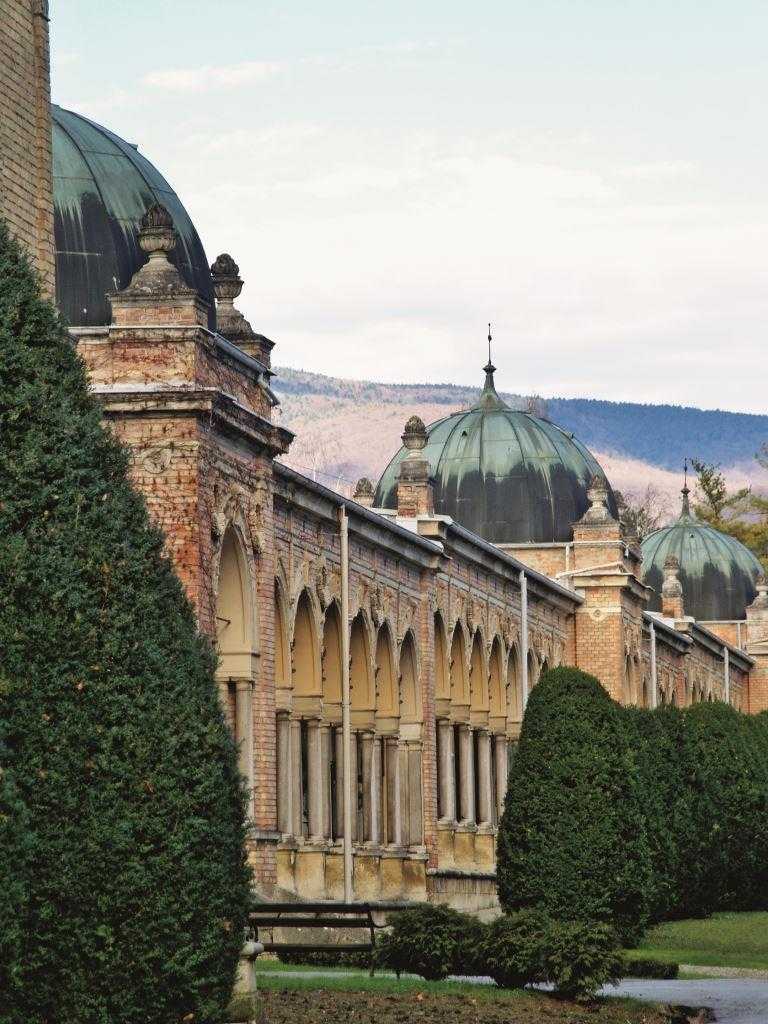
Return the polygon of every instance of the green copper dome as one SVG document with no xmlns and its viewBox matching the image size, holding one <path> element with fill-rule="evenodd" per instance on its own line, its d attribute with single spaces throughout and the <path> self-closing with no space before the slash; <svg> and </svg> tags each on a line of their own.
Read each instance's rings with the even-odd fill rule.
<svg viewBox="0 0 768 1024">
<path fill-rule="evenodd" d="M 147 207 L 159 202 L 170 211 L 179 240 L 171 258 L 186 281 L 211 304 L 211 327 L 215 322 L 212 281 L 205 253 L 193 224 L 175 192 L 153 165 L 133 146 L 106 129 L 77 114 L 53 105 L 52 145 L 53 155 L 54 219 L 56 254 L 56 302 L 68 323 L 74 326 L 102 325 L 111 322 L 107 293 L 124 288 L 147 259 L 138 246 L 138 224 Z"/>
<path fill-rule="evenodd" d="M 675 555 L 680 562 L 679 578 L 683 591 L 684 612 L 699 621 L 744 620 L 747 606 L 754 600 L 756 593 L 755 580 L 763 570 L 756 556 L 739 541 L 698 520 L 690 511 L 687 485 L 683 490 L 682 514 L 674 523 L 650 534 L 642 543 L 644 582 L 655 591 L 649 607 L 660 612 L 664 562 L 669 555 Z"/>
<path fill-rule="evenodd" d="M 496 392 L 493 379 L 495 368 L 490 361 L 485 368 L 486 382 L 476 406 L 437 421 L 427 428 L 428 438 L 422 455 L 430 464 L 433 481 L 436 513 L 448 515 L 466 528 L 492 543 L 563 542 L 572 539 L 571 524 L 583 516 L 590 504 L 586 494 L 591 479 L 595 475 L 605 480 L 604 472 L 588 450 L 569 433 L 545 419 L 508 407 Z M 376 490 L 374 506 L 396 508 L 396 478 L 406 450 L 401 448 L 384 471 Z M 609 509 L 616 516 L 615 500 L 606 479 Z"/>
</svg>

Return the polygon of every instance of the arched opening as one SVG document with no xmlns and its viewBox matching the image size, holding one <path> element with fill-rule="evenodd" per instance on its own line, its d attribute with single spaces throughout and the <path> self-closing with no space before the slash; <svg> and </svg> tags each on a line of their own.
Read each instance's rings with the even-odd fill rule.
<svg viewBox="0 0 768 1024">
<path fill-rule="evenodd" d="M 350 677 L 351 707 L 357 711 L 374 711 L 374 697 L 371 677 L 369 647 L 366 627 L 362 614 L 358 614 L 352 624 L 350 636 Z"/>
<path fill-rule="evenodd" d="M 539 667 L 536 655 L 533 649 L 531 648 L 528 653 L 527 661 L 528 665 L 528 690 L 531 691 L 537 683 L 539 678 Z"/>
<path fill-rule="evenodd" d="M 507 714 L 505 690 L 503 683 L 503 657 L 500 639 L 496 637 L 493 642 L 489 665 L 489 699 L 490 715 L 493 720 L 499 721 L 503 720 L 506 728 L 506 718 Z"/>
<path fill-rule="evenodd" d="M 248 791 L 248 812 L 252 813 L 252 797 L 254 780 L 253 721 L 254 650 L 255 644 L 254 609 L 250 576 L 245 552 L 237 531 L 231 525 L 224 534 L 219 567 L 216 608 L 217 648 L 219 663 L 217 674 L 222 704 L 238 747 L 239 767 Z"/>
<path fill-rule="evenodd" d="M 322 663 L 322 681 L 323 697 L 325 704 L 340 705 L 342 700 L 342 679 L 341 638 L 338 608 L 333 603 L 327 610 L 324 621 Z"/>
<path fill-rule="evenodd" d="M 507 709 L 508 731 L 511 738 L 518 739 L 523 713 L 523 707 L 522 692 L 518 650 L 514 645 L 510 649 L 507 661 Z"/>
<path fill-rule="evenodd" d="M 400 651 L 400 672 L 401 720 L 411 723 L 421 721 L 422 714 L 416 667 L 416 655 L 413 634 L 409 631 L 403 640 Z"/>
<path fill-rule="evenodd" d="M 488 681 L 485 670 L 482 639 L 479 631 L 476 631 L 473 639 L 470 662 L 470 705 L 473 711 L 489 711 Z"/>
<path fill-rule="evenodd" d="M 438 612 L 434 617 L 434 644 L 435 662 L 434 666 L 435 678 L 435 695 L 437 699 L 450 699 L 450 679 L 447 664 L 446 635 L 443 620 Z"/>
<path fill-rule="evenodd" d="M 377 639 L 375 668 L 376 674 L 376 706 L 377 718 L 389 719 L 399 718 L 400 710 L 398 681 L 394 669 L 392 651 L 392 641 L 389 629 L 386 624 L 380 628 Z"/>
<path fill-rule="evenodd" d="M 470 698 L 466 667 L 464 635 L 461 626 L 457 623 L 452 637 L 450 657 L 450 694 L 453 704 L 459 706 L 469 706 Z"/>
<path fill-rule="evenodd" d="M 300 596 L 295 613 L 292 668 L 293 688 L 296 696 L 321 696 L 321 682 L 319 664 L 319 646 L 317 640 L 311 603 L 307 592 L 303 591 Z"/>
<path fill-rule="evenodd" d="M 291 681 L 288 669 L 290 662 L 288 647 L 287 633 L 285 624 L 284 603 L 279 585 L 276 580 L 274 595 L 275 639 L 275 684 L 277 688 L 287 688 Z"/>
<path fill-rule="evenodd" d="M 625 655 L 623 689 L 623 702 L 627 705 L 635 703 L 635 697 L 633 691 L 633 671 L 632 660 L 629 655 Z"/>
</svg>

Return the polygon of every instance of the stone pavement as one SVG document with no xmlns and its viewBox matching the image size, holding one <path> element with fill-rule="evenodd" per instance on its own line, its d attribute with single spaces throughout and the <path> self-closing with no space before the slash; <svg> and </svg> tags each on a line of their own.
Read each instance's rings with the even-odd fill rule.
<svg viewBox="0 0 768 1024">
<path fill-rule="evenodd" d="M 652 980 L 634 980 L 622 981 L 616 986 L 608 986 L 602 992 L 606 995 L 622 995 L 658 1003 L 678 1004 L 712 1009 L 718 1024 L 768 1024 L 768 980 L 718 978 L 668 981 Z"/>
</svg>

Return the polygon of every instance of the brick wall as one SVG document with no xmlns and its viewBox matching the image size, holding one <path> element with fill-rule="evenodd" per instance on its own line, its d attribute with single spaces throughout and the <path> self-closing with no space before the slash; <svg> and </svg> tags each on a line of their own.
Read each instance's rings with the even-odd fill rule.
<svg viewBox="0 0 768 1024">
<path fill-rule="evenodd" d="M 0 0 L 0 213 L 8 222 L 13 233 L 23 241 L 34 258 L 47 294 L 54 295 L 53 200 L 51 158 L 51 129 L 47 0 Z"/>
</svg>

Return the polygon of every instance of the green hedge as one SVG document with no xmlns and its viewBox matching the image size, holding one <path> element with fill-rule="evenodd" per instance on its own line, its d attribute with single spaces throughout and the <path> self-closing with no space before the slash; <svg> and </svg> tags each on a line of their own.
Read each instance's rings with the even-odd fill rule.
<svg viewBox="0 0 768 1024">
<path fill-rule="evenodd" d="M 554 915 L 612 923 L 626 941 L 636 935 L 646 921 L 706 916 L 717 910 L 768 909 L 768 714 L 746 717 L 723 703 L 704 703 L 682 710 L 670 706 L 651 710 L 623 707 L 612 701 L 596 680 L 574 669 L 560 668 L 545 674 L 530 696 L 512 769 L 498 841 L 498 880 L 500 901 L 506 910 L 538 906 Z"/>
<path fill-rule="evenodd" d="M 626 943 L 634 942 L 643 932 L 652 902 L 651 857 L 641 799 L 639 769 L 626 737 L 620 710 L 594 677 L 575 669 L 561 667 L 544 674 L 530 696 L 510 774 L 507 799 L 498 835 L 497 871 L 499 899 L 505 912 L 539 908 L 557 919 L 605 923 L 615 928 Z"/>
<path fill-rule="evenodd" d="M 86 371 L 52 305 L 42 299 L 28 260 L 0 224 L 0 721 L 5 734 L 0 756 L 3 814 L 0 824 L 0 1021 L 4 1024 L 130 1024 L 222 1021 L 234 978 L 248 899 L 248 875 L 244 858 L 244 806 L 235 748 L 218 703 L 213 650 L 197 631 L 194 614 L 165 554 L 161 533 L 150 526 L 144 501 L 128 483 L 129 453 L 102 427 L 100 406 L 88 390 Z M 6 932 L 9 900 L 18 907 L 14 927 Z M 13 892 L 7 893 L 7 865 L 13 870 Z"/>
</svg>

